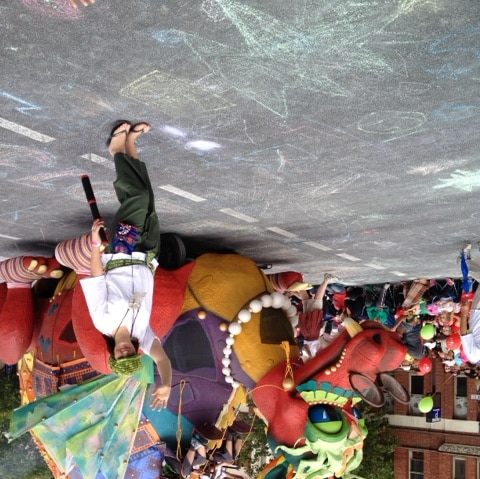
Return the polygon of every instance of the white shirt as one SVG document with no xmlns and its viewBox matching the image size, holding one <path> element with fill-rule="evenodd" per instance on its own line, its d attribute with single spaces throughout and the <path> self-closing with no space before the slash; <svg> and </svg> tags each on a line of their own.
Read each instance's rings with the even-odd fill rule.
<svg viewBox="0 0 480 479">
<path fill-rule="evenodd" d="M 470 314 L 469 323 L 470 334 L 465 335 L 461 336 L 463 350 L 470 363 L 477 364 L 480 360 L 480 310 L 472 310 Z"/>
<path fill-rule="evenodd" d="M 323 299 L 322 299 L 309 298 L 302 301 L 303 311 L 305 313 L 311 312 L 315 310 L 319 310 L 323 309 Z"/>
<path fill-rule="evenodd" d="M 154 279 L 151 270 L 145 265 L 131 265 L 113 269 L 105 272 L 102 276 L 84 278 L 80 281 L 91 317 L 95 328 L 105 335 L 114 335 L 120 326 L 124 326 L 131 332 L 131 336 L 139 339 L 139 346 L 145 353 L 149 354 L 154 340 L 156 337 L 149 324 L 152 308 Z M 130 256 L 122 253 L 102 255 L 102 261 L 105 265 L 111 259 L 145 259 L 145 253 L 135 252 Z"/>
</svg>

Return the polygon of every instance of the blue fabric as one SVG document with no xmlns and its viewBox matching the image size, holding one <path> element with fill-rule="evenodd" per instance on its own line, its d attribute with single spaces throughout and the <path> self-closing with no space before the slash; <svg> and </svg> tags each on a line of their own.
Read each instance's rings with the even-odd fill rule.
<svg viewBox="0 0 480 479">
<path fill-rule="evenodd" d="M 462 251 L 461 254 L 461 268 L 463 280 L 462 284 L 462 288 L 465 293 L 467 293 L 471 292 L 473 284 L 473 282 L 469 277 L 469 270 L 466 258 L 464 251 Z"/>
<path fill-rule="evenodd" d="M 148 384 L 153 381 L 153 363 L 150 356 L 142 356 L 143 368 L 132 377 L 120 377 L 114 374 L 103 375 L 74 387 L 36 401 L 15 410 L 11 416 L 9 440 L 13 440 L 31 429 L 44 446 L 48 454 L 63 474 L 78 469 L 84 478 L 95 478 L 99 477 L 123 479 L 127 468 L 131 450 L 138 426 Z"/>
</svg>

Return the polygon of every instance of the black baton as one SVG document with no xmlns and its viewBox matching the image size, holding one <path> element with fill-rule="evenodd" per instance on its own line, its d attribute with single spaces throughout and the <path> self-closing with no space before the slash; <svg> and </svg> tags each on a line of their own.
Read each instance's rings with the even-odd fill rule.
<svg viewBox="0 0 480 479">
<path fill-rule="evenodd" d="M 99 212 L 96 200 L 90 180 L 89 175 L 82 175 L 81 179 L 83 187 L 93 218 L 94 219 L 100 219 L 101 217 Z M 99 231 L 100 237 L 103 244 L 107 244 L 108 242 L 107 236 L 103 227 Z"/>
</svg>

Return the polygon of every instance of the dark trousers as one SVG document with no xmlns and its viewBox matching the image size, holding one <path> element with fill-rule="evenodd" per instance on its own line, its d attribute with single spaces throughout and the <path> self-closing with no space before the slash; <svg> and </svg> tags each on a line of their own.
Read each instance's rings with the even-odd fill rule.
<svg viewBox="0 0 480 479">
<path fill-rule="evenodd" d="M 160 231 L 158 218 L 155 209 L 154 195 L 145 163 L 122 153 L 117 153 L 114 157 L 115 168 L 117 177 L 113 184 L 120 206 L 115 215 L 110 233 L 112 238 L 118 223 L 126 223 L 137 227 L 138 231 L 134 251 L 153 252 L 157 255 L 160 248 Z M 111 253 L 111 243 L 109 247 Z"/>
</svg>

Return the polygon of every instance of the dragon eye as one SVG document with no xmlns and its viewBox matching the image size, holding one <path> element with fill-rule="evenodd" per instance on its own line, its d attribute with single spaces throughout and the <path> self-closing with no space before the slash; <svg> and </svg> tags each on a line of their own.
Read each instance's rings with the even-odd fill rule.
<svg viewBox="0 0 480 479">
<path fill-rule="evenodd" d="M 309 408 L 308 415 L 310 420 L 315 423 L 320 422 L 329 422 L 333 420 L 339 420 L 340 418 L 339 412 L 334 408 L 330 406 L 321 404 L 319 405 L 315 405 Z"/>
<path fill-rule="evenodd" d="M 314 405 L 309 408 L 308 415 L 310 421 L 315 428 L 325 433 L 334 434 L 340 431 L 342 427 L 342 418 L 340 412 L 334 407 L 326 405 Z"/>
</svg>

